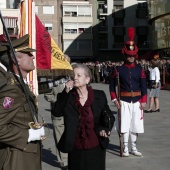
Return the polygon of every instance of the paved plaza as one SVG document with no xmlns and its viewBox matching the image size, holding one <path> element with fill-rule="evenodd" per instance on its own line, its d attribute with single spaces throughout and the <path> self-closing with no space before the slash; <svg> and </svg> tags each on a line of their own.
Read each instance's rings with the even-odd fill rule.
<svg viewBox="0 0 170 170">
<path fill-rule="evenodd" d="M 106 165 L 106 170 L 170 170 L 170 91 L 161 90 L 160 95 L 160 107 L 161 113 L 145 113 L 144 118 L 145 129 L 145 133 L 140 135 L 138 141 L 137 147 L 138 145 L 138 150 L 142 152 L 143 157 L 136 157 L 131 155 L 127 158 L 123 158 L 119 157 L 119 142 L 117 133 L 113 128 L 110 138 L 110 144 L 107 150 Z M 45 141 L 43 141 L 42 164 L 43 170 L 60 170 L 59 166 L 56 159 L 56 151 L 52 131 L 51 117 L 50 110 L 50 104 L 44 98 L 42 93 L 39 98 L 39 112 L 49 126 L 50 133 Z M 110 100 L 109 89 L 108 85 L 104 84 L 92 84 L 92 87 L 96 89 L 100 89 L 104 90 L 108 98 L 108 102 L 110 107 L 114 114 L 116 114 L 116 109 L 113 104 Z"/>
</svg>

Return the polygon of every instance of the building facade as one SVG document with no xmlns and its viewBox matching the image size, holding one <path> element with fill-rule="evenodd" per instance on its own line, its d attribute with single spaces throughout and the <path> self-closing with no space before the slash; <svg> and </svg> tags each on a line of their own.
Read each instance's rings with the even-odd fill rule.
<svg viewBox="0 0 170 170">
<path fill-rule="evenodd" d="M 86 59 L 91 60 L 98 60 L 102 61 L 107 60 L 122 60 L 121 49 L 124 44 L 128 39 L 127 34 L 127 27 L 134 27 L 136 31 L 135 41 L 139 49 L 139 57 L 144 54 L 154 46 L 153 41 L 151 39 L 152 32 L 148 23 L 148 3 L 144 0 L 63 0 L 34 0 L 35 4 L 35 11 L 39 18 L 61 50 L 69 55 L 72 59 L 77 60 L 82 60 Z M 5 7 L 16 8 L 19 6 L 20 0 L 1 0 L 0 7 Z M 154 0 L 157 2 L 158 0 Z"/>
<path fill-rule="evenodd" d="M 69 55 L 73 59 L 92 59 L 93 57 L 93 32 L 92 34 L 93 21 L 92 4 L 89 3 L 89 1 L 63 1 L 62 6 L 62 42 L 63 52 Z"/>
<path fill-rule="evenodd" d="M 160 53 L 160 57 L 169 58 L 170 58 L 170 10 L 169 5 L 170 7 L 170 1 L 168 0 L 157 0 L 153 1 L 149 0 L 148 3 L 149 15 L 150 19 L 149 22 L 152 26 L 152 44 L 153 44 L 152 48 Z"/>
<path fill-rule="evenodd" d="M 98 44 L 94 48 L 94 53 L 96 57 L 97 55 L 99 60 L 122 60 L 121 49 L 126 41 L 128 40 L 127 31 L 128 27 L 134 27 L 135 31 L 135 41 L 137 45 L 139 48 L 139 56 L 145 54 L 151 47 L 149 43 L 151 38 L 151 33 L 150 26 L 148 26 L 148 15 L 147 2 L 143 0 L 144 1 L 134 0 L 97 0 L 96 2 L 97 14 L 97 18 L 95 19 L 96 23 L 96 29 L 94 26 L 95 33 L 94 33 L 97 38 L 97 40 Z"/>
<path fill-rule="evenodd" d="M 58 20 L 58 13 L 57 9 L 58 11 L 57 5 L 58 7 L 58 1 L 56 0 L 34 0 L 35 4 L 35 11 L 36 15 L 37 15 L 42 23 L 46 28 L 56 43 L 58 43 L 58 28 L 57 26 L 58 22 L 57 18 Z"/>
<path fill-rule="evenodd" d="M 19 37 L 20 21 L 20 13 L 19 9 L 15 8 L 15 7 L 19 5 L 19 3 L 14 1 L 15 0 L 1 0 L 0 3 L 0 8 L 5 25 L 9 34 L 9 36 L 11 39 L 11 40 L 15 39 Z M 4 32 L 3 26 L 1 20 L 0 23 L 0 35 L 2 34 L 6 34 Z"/>
</svg>

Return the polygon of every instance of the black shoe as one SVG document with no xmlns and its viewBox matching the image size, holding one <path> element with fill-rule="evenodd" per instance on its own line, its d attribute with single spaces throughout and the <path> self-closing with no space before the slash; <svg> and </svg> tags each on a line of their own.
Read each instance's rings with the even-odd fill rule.
<svg viewBox="0 0 170 170">
<path fill-rule="evenodd" d="M 160 112 L 160 109 L 156 109 L 158 110 L 154 110 L 151 112 Z"/>
<path fill-rule="evenodd" d="M 144 113 L 152 113 L 154 111 L 150 110 L 145 110 Z"/>
</svg>

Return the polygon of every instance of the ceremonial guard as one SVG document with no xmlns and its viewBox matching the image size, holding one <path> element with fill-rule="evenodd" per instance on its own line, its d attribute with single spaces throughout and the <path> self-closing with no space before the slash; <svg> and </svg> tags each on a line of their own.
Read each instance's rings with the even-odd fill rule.
<svg viewBox="0 0 170 170">
<path fill-rule="evenodd" d="M 131 154 L 135 155 L 136 156 L 142 156 L 141 152 L 138 151 L 136 146 L 137 138 L 139 133 L 144 133 L 143 117 L 143 110 L 145 107 L 147 99 L 147 95 L 146 76 L 143 69 L 140 66 L 136 65 L 135 61 L 138 57 L 138 48 L 133 40 L 134 38 L 134 28 L 130 27 L 128 30 L 128 33 L 129 41 L 127 41 L 122 49 L 122 53 L 124 56 L 124 64 L 115 68 L 112 75 L 110 85 L 110 91 L 111 99 L 114 103 L 116 105 L 117 109 L 120 109 L 120 113 L 121 121 L 119 121 L 120 129 L 116 128 L 119 130 L 123 137 L 123 156 L 129 156 L 129 151 L 128 146 L 129 136 L 130 134 L 131 142 Z M 117 94 L 116 89 L 117 84 L 119 87 L 119 94 Z"/>
<path fill-rule="evenodd" d="M 28 124 L 34 121 L 34 116 L 37 117 L 37 109 L 35 97 L 26 84 L 25 85 L 26 90 L 27 88 L 28 101 L 24 92 L 24 87 L 22 83 L 22 77 L 24 83 L 28 83 L 26 81 L 27 74 L 31 71 L 35 69 L 34 63 L 33 61 L 34 57 L 31 52 L 34 52 L 35 50 L 28 47 L 29 41 L 29 35 L 25 35 L 19 39 L 13 41 L 12 44 L 16 60 L 14 60 L 14 56 L 9 47 L 9 43 L 4 43 L 0 45 L 0 59 L 1 65 L 3 62 L 3 69 L 4 70 L 0 69 L 0 170 L 41 170 L 41 138 L 45 135 L 44 130 L 44 126 L 37 129 L 30 128 Z M 29 107 L 29 102 L 35 112 L 32 113 Z M 17 62 L 19 67 L 18 70 L 16 66 Z M 19 74 L 19 68 L 20 70 L 21 74 Z M 11 67 L 8 67 L 10 63 Z"/>
</svg>

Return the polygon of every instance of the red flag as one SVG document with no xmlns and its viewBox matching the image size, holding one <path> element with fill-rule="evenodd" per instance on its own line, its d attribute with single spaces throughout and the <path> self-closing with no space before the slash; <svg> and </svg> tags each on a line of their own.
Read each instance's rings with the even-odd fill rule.
<svg viewBox="0 0 170 170">
<path fill-rule="evenodd" d="M 66 59 L 64 56 L 64 55 L 52 38 L 37 16 L 36 17 L 36 59 L 38 71 L 38 75 L 43 76 L 66 76 L 70 75 L 71 76 L 73 74 L 71 65 L 70 64 Z"/>
<path fill-rule="evenodd" d="M 50 35 L 37 16 L 36 17 L 36 49 L 37 49 L 36 53 L 37 67 L 40 69 L 51 69 L 51 39 Z"/>
</svg>

